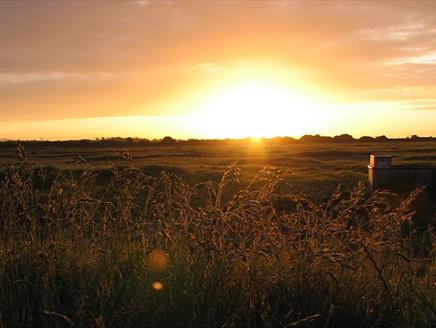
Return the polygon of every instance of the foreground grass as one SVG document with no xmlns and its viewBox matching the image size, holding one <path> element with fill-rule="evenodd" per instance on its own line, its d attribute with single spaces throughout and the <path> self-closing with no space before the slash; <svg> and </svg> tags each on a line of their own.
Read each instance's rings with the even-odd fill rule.
<svg viewBox="0 0 436 328">
<path fill-rule="evenodd" d="M 390 208 L 388 193 L 367 194 L 361 185 L 350 191 L 338 189 L 328 201 L 318 205 L 303 199 L 286 199 L 287 206 L 274 207 L 274 193 L 282 173 L 275 169 L 263 169 L 247 187 L 236 189 L 240 170 L 234 165 L 229 167 L 218 184 L 207 182 L 189 186 L 177 176 L 164 174 L 155 179 L 132 167 L 121 169 L 113 165 L 110 181 L 103 188 L 96 185 L 96 175 L 89 167 L 79 177 L 60 172 L 55 176 L 49 176 L 46 169 L 35 170 L 26 161 L 24 152 L 19 149 L 21 165 L 8 167 L 0 185 L 0 324 L 5 327 L 342 327 L 430 327 L 436 324 L 435 237 L 431 227 L 416 229 L 411 206 L 419 191 L 414 193 L 398 207 Z"/>
</svg>

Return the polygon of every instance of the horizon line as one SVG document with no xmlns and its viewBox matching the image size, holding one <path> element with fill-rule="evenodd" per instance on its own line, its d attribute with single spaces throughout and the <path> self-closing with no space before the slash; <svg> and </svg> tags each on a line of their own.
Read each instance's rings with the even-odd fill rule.
<svg viewBox="0 0 436 328">
<path fill-rule="evenodd" d="M 358 141 L 364 138 L 373 139 L 373 141 L 392 140 L 408 140 L 431 139 L 436 139 L 436 136 L 420 136 L 416 134 L 398 137 L 390 137 L 387 135 L 379 135 L 375 136 L 367 135 L 363 135 L 359 137 L 354 137 L 353 135 L 346 133 L 335 135 L 305 134 L 299 137 L 284 135 L 285 136 L 262 137 L 249 136 L 237 138 L 190 138 L 174 138 L 167 135 L 161 138 L 131 137 L 133 136 L 123 137 L 119 136 L 87 138 L 51 139 L 46 139 L 42 138 L 36 139 L 6 138 L 0 138 L 0 142 L 68 142 L 77 141 L 75 142 L 86 141 L 98 142 L 105 141 L 114 141 L 121 140 L 126 141 L 127 139 L 154 142 L 159 142 L 167 138 L 169 138 L 176 142 L 199 141 L 235 141 L 262 140 L 285 139 L 291 139 L 297 141 L 304 141 L 304 138 L 311 138 L 328 139 L 346 142 L 345 137 L 350 141 Z"/>
</svg>

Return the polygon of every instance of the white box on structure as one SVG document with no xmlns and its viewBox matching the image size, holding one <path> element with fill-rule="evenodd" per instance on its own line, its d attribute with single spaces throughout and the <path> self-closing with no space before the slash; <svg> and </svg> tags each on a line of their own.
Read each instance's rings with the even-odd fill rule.
<svg viewBox="0 0 436 328">
<path fill-rule="evenodd" d="M 392 156 L 388 155 L 380 154 L 371 154 L 370 156 L 370 160 L 369 167 L 374 168 L 380 168 L 384 169 L 391 168 L 392 166 Z"/>
</svg>

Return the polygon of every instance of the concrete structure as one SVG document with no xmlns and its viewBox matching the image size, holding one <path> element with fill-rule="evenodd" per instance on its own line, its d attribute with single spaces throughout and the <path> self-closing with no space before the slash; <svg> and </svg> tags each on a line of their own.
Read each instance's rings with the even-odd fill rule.
<svg viewBox="0 0 436 328">
<path fill-rule="evenodd" d="M 370 157 L 370 162 L 368 166 L 369 181 L 372 190 L 389 190 L 399 195 L 390 201 L 393 206 L 399 205 L 402 200 L 412 191 L 418 187 L 426 186 L 425 190 L 414 202 L 413 208 L 417 217 L 434 217 L 436 209 L 436 167 L 430 167 L 396 166 L 392 165 L 392 156 L 380 154 L 372 154 Z"/>
<path fill-rule="evenodd" d="M 371 154 L 370 157 L 370 162 L 369 166 L 373 168 L 391 168 L 392 164 L 392 157 L 391 155 L 375 154 Z"/>
<path fill-rule="evenodd" d="M 436 199 L 436 167 L 417 167 L 395 166 L 392 165 L 392 156 L 380 154 L 371 154 L 368 168 L 369 180 L 372 190 L 380 189 L 389 190 L 399 193 L 407 193 L 420 186 L 426 186 L 426 192 L 430 200 Z"/>
</svg>

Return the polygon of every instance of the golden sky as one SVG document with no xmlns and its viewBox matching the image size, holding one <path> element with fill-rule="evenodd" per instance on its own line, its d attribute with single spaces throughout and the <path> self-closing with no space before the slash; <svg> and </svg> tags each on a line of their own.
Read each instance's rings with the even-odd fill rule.
<svg viewBox="0 0 436 328">
<path fill-rule="evenodd" d="M 168 135 L 178 138 L 212 138 L 285 135 L 294 136 L 318 133 L 328 135 L 349 133 L 355 136 L 384 134 L 394 137 L 412 135 L 436 135 L 436 2 L 428 1 L 336 1 L 163 1 L 1 1 L 0 3 L 0 138 L 45 139 L 93 138 L 105 136 L 124 136 L 158 138 Z"/>
</svg>

